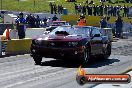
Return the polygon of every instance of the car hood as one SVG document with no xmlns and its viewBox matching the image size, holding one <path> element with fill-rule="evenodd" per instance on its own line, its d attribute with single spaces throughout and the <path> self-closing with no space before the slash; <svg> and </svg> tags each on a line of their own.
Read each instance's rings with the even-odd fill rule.
<svg viewBox="0 0 132 88">
<path fill-rule="evenodd" d="M 79 41 L 88 37 L 84 36 L 79 35 L 81 36 L 77 35 L 66 35 L 68 36 L 60 35 L 44 35 L 40 36 L 34 39 L 40 40 L 51 41 Z"/>
</svg>

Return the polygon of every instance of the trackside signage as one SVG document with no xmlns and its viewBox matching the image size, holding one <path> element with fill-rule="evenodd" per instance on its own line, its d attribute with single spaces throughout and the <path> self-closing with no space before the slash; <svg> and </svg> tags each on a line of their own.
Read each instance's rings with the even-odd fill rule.
<svg viewBox="0 0 132 88">
<path fill-rule="evenodd" d="M 78 84 L 82 85 L 86 83 L 130 83 L 131 79 L 129 78 L 131 78 L 129 74 L 86 74 L 85 70 L 83 68 L 79 67 L 78 74 L 77 72 L 76 80 Z"/>
</svg>

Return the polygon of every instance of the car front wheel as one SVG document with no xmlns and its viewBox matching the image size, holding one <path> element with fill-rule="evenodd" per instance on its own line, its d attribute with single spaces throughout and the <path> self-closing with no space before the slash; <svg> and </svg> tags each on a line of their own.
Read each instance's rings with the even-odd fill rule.
<svg viewBox="0 0 132 88">
<path fill-rule="evenodd" d="M 90 60 L 90 50 L 87 48 L 85 48 L 83 52 L 82 63 L 85 64 Z"/>
<path fill-rule="evenodd" d="M 111 44 L 108 44 L 107 49 L 106 47 L 106 52 L 103 56 L 104 59 L 107 59 L 111 54 Z"/>
<path fill-rule="evenodd" d="M 33 58 L 35 62 L 36 65 L 40 65 L 42 60 L 42 57 L 38 55 L 34 55 L 36 56 L 33 56 Z"/>
</svg>

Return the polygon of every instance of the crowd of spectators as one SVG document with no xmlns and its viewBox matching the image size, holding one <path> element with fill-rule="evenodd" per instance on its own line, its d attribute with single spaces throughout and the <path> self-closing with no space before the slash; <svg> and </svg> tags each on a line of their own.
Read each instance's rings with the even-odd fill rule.
<svg viewBox="0 0 132 88">
<path fill-rule="evenodd" d="M 41 20 L 38 15 L 36 16 L 35 16 L 31 14 L 27 15 L 26 14 L 25 18 L 27 25 L 27 27 L 32 28 L 39 28 L 40 26 L 40 22 Z"/>
<path fill-rule="evenodd" d="M 29 14 L 24 17 L 26 26 L 28 28 L 35 28 L 46 27 L 51 25 L 53 21 L 59 20 L 55 14 L 52 18 L 50 17 L 49 17 L 45 18 L 47 17 L 41 18 L 37 15 L 35 17 L 33 14 Z M 18 17 L 17 20 L 19 17 L 18 15 Z"/>
<path fill-rule="evenodd" d="M 56 5 L 55 3 L 51 3 L 51 1 L 49 5 L 50 7 L 50 13 L 53 14 L 62 14 L 63 12 L 63 6 L 61 5 Z"/>
<path fill-rule="evenodd" d="M 91 3 L 86 3 L 82 5 L 83 4 L 75 4 L 77 3 L 74 4 L 75 14 L 82 14 L 86 15 L 101 16 L 105 15 L 108 16 L 120 16 L 121 14 L 121 12 L 123 12 L 122 16 L 124 17 L 128 17 L 129 9 L 130 8 L 132 7 L 131 5 L 130 7 L 128 6 L 123 5 L 125 6 L 117 5 L 118 6 L 106 5 L 102 3 L 101 5 L 95 5 L 93 1 L 89 2 Z"/>
</svg>

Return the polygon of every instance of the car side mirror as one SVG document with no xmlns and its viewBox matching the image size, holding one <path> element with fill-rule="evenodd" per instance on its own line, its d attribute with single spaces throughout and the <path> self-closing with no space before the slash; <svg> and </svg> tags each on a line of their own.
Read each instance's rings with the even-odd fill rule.
<svg viewBox="0 0 132 88">
<path fill-rule="evenodd" d="M 92 37 L 100 37 L 102 35 L 98 34 L 96 34 Z"/>
</svg>

